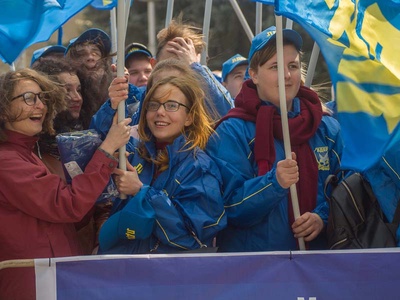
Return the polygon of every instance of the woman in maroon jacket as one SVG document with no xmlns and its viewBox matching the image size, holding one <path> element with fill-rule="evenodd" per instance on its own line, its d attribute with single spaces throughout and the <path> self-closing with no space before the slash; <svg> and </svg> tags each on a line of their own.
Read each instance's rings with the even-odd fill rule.
<svg viewBox="0 0 400 300">
<path fill-rule="evenodd" d="M 44 258 L 81 255 L 73 223 L 80 221 L 91 208 L 107 184 L 118 162 L 113 156 L 114 152 L 128 141 L 130 129 L 128 125 L 131 120 L 127 119 L 117 125 L 115 121 L 106 138 L 92 157 L 83 174 L 75 176 L 71 185 L 67 185 L 59 176 L 51 173 L 33 151 L 38 139 L 37 135 L 42 132 L 54 133 L 51 122 L 57 111 L 63 110 L 65 93 L 61 87 L 33 70 L 25 69 L 6 73 L 0 77 L 0 242 L 0 261 L 15 259 Z M 35 299 L 34 268 L 16 268 L 0 270 L 0 299 Z"/>
</svg>

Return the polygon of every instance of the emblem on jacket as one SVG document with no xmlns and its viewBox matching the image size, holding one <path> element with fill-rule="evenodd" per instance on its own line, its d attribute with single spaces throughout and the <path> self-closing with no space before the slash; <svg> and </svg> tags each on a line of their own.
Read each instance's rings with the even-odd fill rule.
<svg viewBox="0 0 400 300">
<path fill-rule="evenodd" d="M 141 173 L 143 170 L 143 165 L 140 163 L 138 163 L 135 167 L 136 170 L 138 174 L 142 174 Z"/>
<path fill-rule="evenodd" d="M 328 153 L 328 147 L 326 146 L 322 147 L 318 147 L 314 149 L 314 153 L 316 157 L 318 164 L 318 170 L 321 170 L 326 171 L 330 169 Z"/>
</svg>

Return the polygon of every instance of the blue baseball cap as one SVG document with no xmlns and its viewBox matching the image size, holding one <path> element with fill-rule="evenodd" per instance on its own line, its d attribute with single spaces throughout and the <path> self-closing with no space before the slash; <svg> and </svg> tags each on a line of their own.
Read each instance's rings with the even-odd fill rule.
<svg viewBox="0 0 400 300">
<path fill-rule="evenodd" d="M 67 48 L 61 45 L 51 45 L 35 50 L 33 53 L 30 65 L 32 66 L 34 62 L 41 58 L 41 57 L 45 57 L 47 55 L 51 53 L 64 53 L 66 49 Z"/>
<path fill-rule="evenodd" d="M 125 60 L 126 60 L 131 56 L 138 53 L 142 53 L 146 55 L 147 57 L 152 58 L 153 56 L 152 54 L 146 46 L 142 44 L 138 43 L 132 43 L 128 45 L 125 50 Z"/>
<path fill-rule="evenodd" d="M 247 59 L 239 54 L 236 54 L 230 58 L 222 64 L 222 81 L 225 82 L 227 76 L 237 67 L 241 65 L 248 65 L 249 63 L 248 59 Z"/>
<path fill-rule="evenodd" d="M 99 29 L 95 28 L 91 28 L 82 33 L 79 37 L 70 40 L 69 44 L 65 51 L 65 55 L 69 50 L 72 45 L 77 44 L 88 42 L 91 42 L 100 46 L 100 50 L 101 49 L 104 56 L 108 55 L 110 53 L 111 49 L 111 40 L 108 34 L 105 32 Z"/>
<path fill-rule="evenodd" d="M 251 46 L 248 57 L 249 62 L 255 53 L 263 48 L 271 41 L 275 41 L 276 37 L 276 26 L 271 26 L 254 37 L 252 41 Z M 293 43 L 297 50 L 300 51 L 303 43 L 301 36 L 295 31 L 290 29 L 283 29 L 283 38 Z"/>
<path fill-rule="evenodd" d="M 102 226 L 99 235 L 99 244 L 101 250 L 106 251 L 113 247 L 121 241 L 134 240 L 142 240 L 148 238 L 152 233 L 155 221 L 155 212 L 151 205 L 145 198 L 147 192 L 150 187 L 146 185 L 142 187 L 140 191 L 133 197 L 126 200 L 120 200 L 123 201 L 128 201 L 122 209 L 110 216 L 106 222 Z"/>
</svg>

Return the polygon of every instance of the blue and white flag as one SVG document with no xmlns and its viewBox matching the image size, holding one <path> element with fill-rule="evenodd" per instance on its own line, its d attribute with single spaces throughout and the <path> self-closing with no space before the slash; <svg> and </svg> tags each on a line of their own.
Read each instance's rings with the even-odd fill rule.
<svg viewBox="0 0 400 300">
<path fill-rule="evenodd" d="M 334 89 L 335 97 L 337 102 L 338 118 L 342 128 L 342 132 L 345 145 L 342 160 L 342 167 L 363 171 L 379 160 L 386 147 L 394 137 L 393 133 L 400 120 L 400 60 L 396 58 L 400 52 L 400 0 L 355 0 L 349 1 L 275 0 L 275 13 L 285 16 L 299 23 L 311 36 L 318 44 L 328 66 Z M 273 1 L 257 1 L 268 5 Z"/>
</svg>

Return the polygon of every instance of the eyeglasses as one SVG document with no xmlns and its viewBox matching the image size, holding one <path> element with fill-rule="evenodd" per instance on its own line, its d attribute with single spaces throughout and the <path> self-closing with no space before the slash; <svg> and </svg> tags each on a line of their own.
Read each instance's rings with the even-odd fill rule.
<svg viewBox="0 0 400 300">
<path fill-rule="evenodd" d="M 150 111 L 154 111 L 152 112 L 158 111 L 161 105 L 164 107 L 165 111 L 170 112 L 174 112 L 178 111 L 179 107 L 182 106 L 189 110 L 191 109 L 187 106 L 183 104 L 173 100 L 169 100 L 163 103 L 162 103 L 155 101 L 148 101 L 147 106 L 147 110 Z"/>
<path fill-rule="evenodd" d="M 34 106 L 36 103 L 38 98 L 39 99 L 40 99 L 44 105 L 46 104 L 45 99 L 45 93 L 41 92 L 37 93 L 30 92 L 26 92 L 24 93 L 19 95 L 12 98 L 11 101 L 12 101 L 20 97 L 22 97 L 25 103 L 29 106 Z"/>
</svg>

